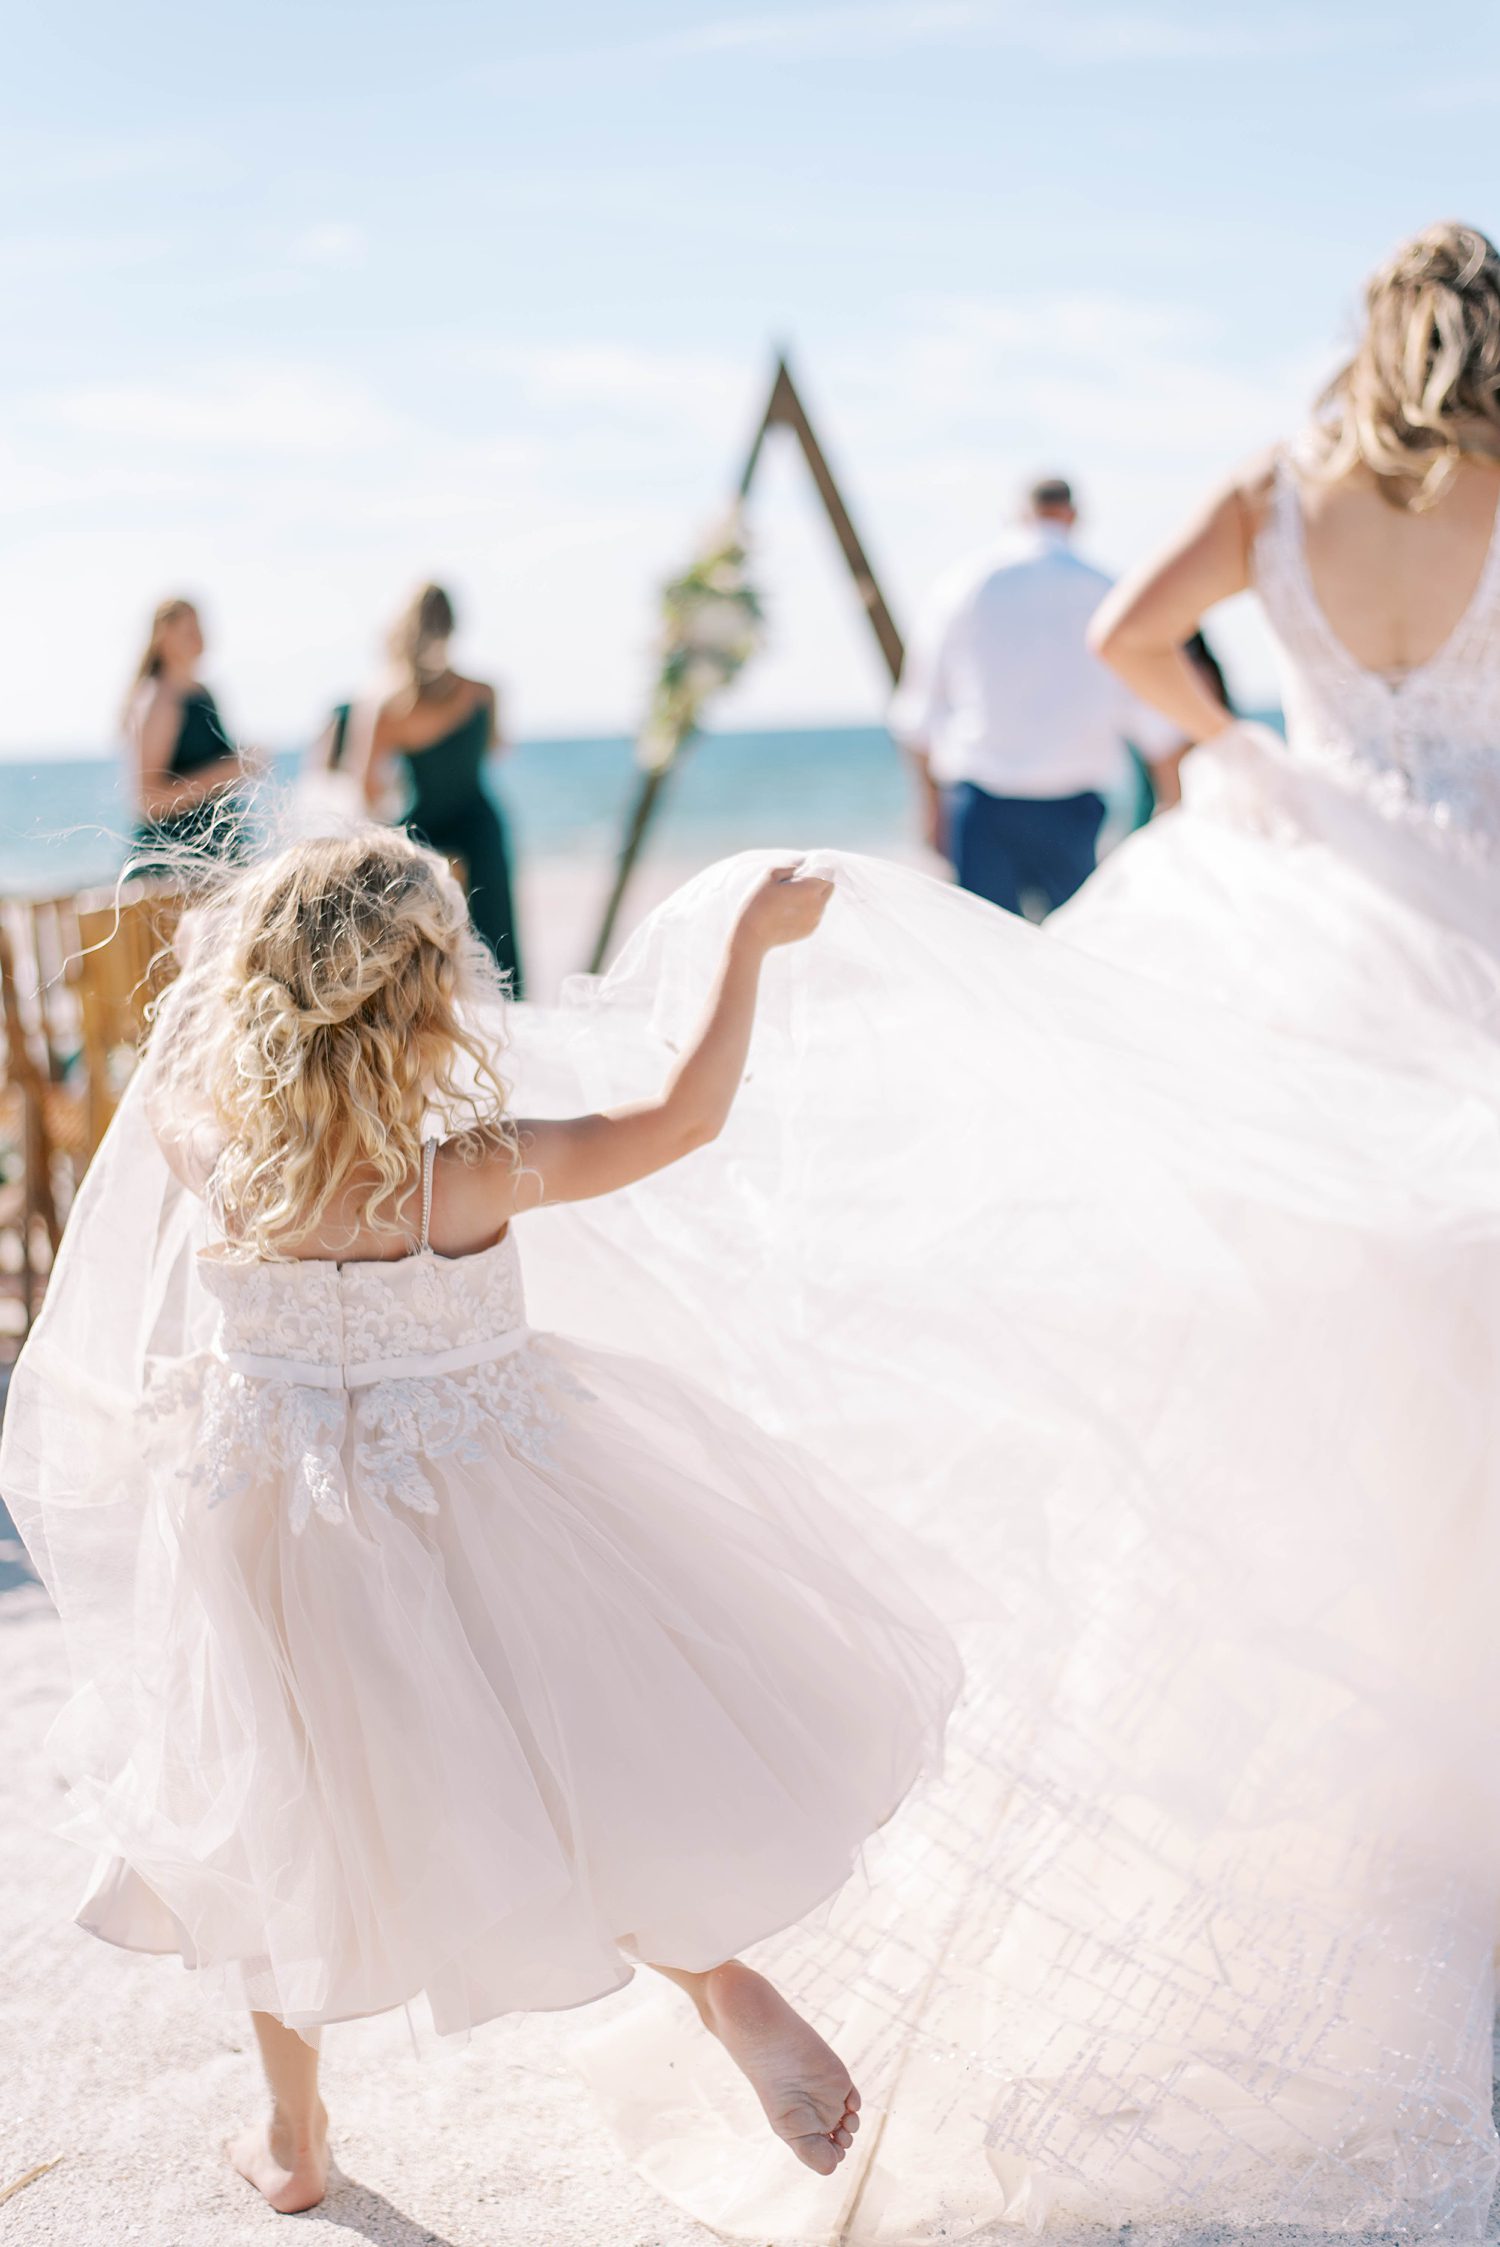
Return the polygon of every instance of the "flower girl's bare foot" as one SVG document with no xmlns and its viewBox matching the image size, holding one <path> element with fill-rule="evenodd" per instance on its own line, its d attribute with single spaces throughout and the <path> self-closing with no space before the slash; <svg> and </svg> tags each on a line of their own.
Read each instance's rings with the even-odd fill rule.
<svg viewBox="0 0 1500 2247">
<path fill-rule="evenodd" d="M 226 2143 L 226 2151 L 238 2173 L 257 2189 L 275 2211 L 292 2215 L 317 2207 L 326 2194 L 329 2170 L 326 2111 L 319 2105 L 314 2122 L 294 2128 L 273 2114 L 271 2121 L 248 2129 Z"/>
<path fill-rule="evenodd" d="M 808 2167 L 827 2175 L 839 2165 L 859 2123 L 860 2097 L 843 2063 L 820 2036 L 759 1973 L 732 1960 L 702 1977 L 697 1994 L 703 2017 L 756 2091 L 772 2128 Z"/>
</svg>

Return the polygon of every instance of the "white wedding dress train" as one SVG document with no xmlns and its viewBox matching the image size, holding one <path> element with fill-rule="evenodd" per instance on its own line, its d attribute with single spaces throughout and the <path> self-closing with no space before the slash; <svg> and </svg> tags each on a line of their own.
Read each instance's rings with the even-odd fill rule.
<svg viewBox="0 0 1500 2247">
<path fill-rule="evenodd" d="M 434 1663 L 473 1576 L 515 1636 L 570 1628 L 566 1569 L 534 1616 L 495 1528 L 492 1485 L 520 1494 L 529 1571 L 564 1533 L 589 1539 L 593 1590 L 651 1579 L 621 1649 L 657 1644 L 663 1590 L 719 1618 L 703 1692 L 632 1736 L 645 1794 L 690 1727 L 721 1744 L 774 1715 L 774 1772 L 802 1772 L 781 1891 L 810 1901 L 920 1758 L 833 1771 L 827 1737 L 796 1755 L 798 1693 L 755 1692 L 755 1617 L 778 1618 L 776 1673 L 839 1703 L 844 1647 L 882 1650 L 882 1584 L 856 1549 L 886 1518 L 916 1530 L 928 1556 L 919 1589 L 959 1633 L 970 1673 L 945 1772 L 869 1845 L 860 1877 L 806 1928 L 765 1945 L 764 1961 L 838 2042 L 866 2093 L 866 2126 L 838 2177 L 821 2181 L 791 2162 L 675 1992 L 644 1998 L 597 2036 L 588 2067 L 619 2136 L 664 2191 L 735 2239 L 930 2247 L 1000 2228 L 1300 2224 L 1459 2241 L 1479 2236 L 1496 2173 L 1489 2067 L 1500 1823 L 1500 561 L 1494 556 L 1450 645 L 1397 689 L 1356 670 L 1317 613 L 1288 469 L 1257 555 L 1261 592 L 1286 659 L 1289 742 L 1238 728 L 1188 762 L 1188 807 L 1130 842 L 1058 922 L 1040 932 L 904 868 L 838 858 L 836 896 L 815 942 L 772 957 L 743 1093 L 720 1143 L 620 1196 L 526 1220 L 528 1322 L 580 1338 L 568 1365 L 610 1397 L 607 1443 L 586 1409 L 564 1483 L 524 1457 L 443 1460 L 437 1508 L 278 1527 L 260 1592 L 283 1601 L 320 1553 L 327 1597 L 355 1598 L 339 1554 L 373 1561 L 381 1622 L 359 1668 L 385 1718 L 376 1766 L 473 1835 L 500 1829 L 477 1711 L 511 1707 L 513 1643 L 492 1633 L 483 1674 L 462 1677 L 450 1753 L 423 1758 L 451 1693 Z M 163 1702 L 151 1637 L 165 1552 L 198 1518 L 120 1438 L 154 1347 L 212 1348 L 195 1229 L 129 1099 L 100 1160 L 145 1183 L 110 1224 L 70 1227 L 34 1372 L 13 1386 L 5 1454 L 40 1567 L 59 1586 L 85 1680 L 64 1744 L 106 1847 L 157 1862 L 165 1929 L 111 1890 L 116 1932 L 177 1942 L 162 1799 L 224 1875 L 198 1925 L 206 1939 L 256 1900 L 237 1846 L 256 1825 L 253 1749 L 265 1739 L 289 1836 L 299 1831 L 295 1763 L 191 1640 L 184 1692 Z M 609 977 L 499 1025 L 520 1111 L 567 1112 L 655 1089 L 695 1023 L 758 857 L 711 869 L 652 916 Z M 484 1895 L 411 1827 L 361 1817 L 359 1865 L 436 1865 L 420 1956 L 384 1957 L 384 1887 L 364 1895 L 355 1973 L 313 1981 L 308 2022 L 431 1983 L 451 1906 L 462 1952 L 447 2021 L 517 2001 L 516 1958 L 493 1952 Z M 830 1467 L 863 1508 L 823 1568 L 817 1530 L 736 1413 Z M 608 1750 L 573 1759 L 606 1862 L 633 1884 L 639 1838 Z M 613 1908 L 560 1950 L 549 2003 L 607 1986 L 625 1919 Z M 708 1393 L 690 1472 L 709 1524 L 754 1516 L 722 1581 L 680 1495 L 685 1395 Z M 611 1479 L 624 1394 L 600 1348 L 651 1360 L 652 1439 Z M 738 1783 L 714 1770 L 713 1830 L 737 1838 L 714 1892 L 739 1885 Z M 304 1600 L 312 1716 L 349 1750 Z M 547 1754 L 528 1756 L 541 1844 L 560 1833 Z M 151 1733 L 142 1774 L 130 1694 L 190 1726 Z M 568 1747 L 538 1673 L 519 1714 Z M 388 1642 L 419 1699 L 416 1731 L 386 1687 Z M 665 1887 L 679 1930 L 700 1901 L 674 1861 Z M 719 1908 L 693 1942 L 738 1939 L 737 1915 Z M 309 1870 L 270 1836 L 272 1872 Z M 537 1895 L 568 1892 L 556 1855 Z"/>
<path fill-rule="evenodd" d="M 1307 580 L 1295 479 L 1285 466 L 1256 562 L 1286 666 L 1289 740 L 1238 727 L 1188 763 L 1188 806 L 1130 843 L 1044 932 L 899 868 L 837 858 L 838 895 L 813 947 L 773 960 L 745 1091 L 718 1147 L 618 1198 L 540 1219 L 529 1269 L 545 1317 L 601 1341 L 631 1336 L 818 1455 L 937 1550 L 971 1674 L 943 1788 L 912 1804 L 868 1852 L 867 1878 L 811 1930 L 768 1946 L 764 1961 L 835 2036 L 866 2091 L 868 2127 L 837 2181 L 806 2180 L 760 2143 L 751 2107 L 653 1994 L 596 2038 L 587 2065 L 615 2132 L 661 2189 L 732 2238 L 924 2246 L 998 2228 L 1287 2223 L 1457 2240 L 1480 2236 L 1496 2173 L 1489 2048 L 1500 1881 L 1500 1646 L 1493 1619 L 1500 1560 L 1500 584 L 1496 551 L 1449 646 L 1399 687 L 1360 673 L 1330 635 Z M 754 861 L 712 869 L 651 919 L 609 978 L 513 1025 L 519 1104 L 565 1108 L 651 1086 L 688 1029 Z"/>
</svg>

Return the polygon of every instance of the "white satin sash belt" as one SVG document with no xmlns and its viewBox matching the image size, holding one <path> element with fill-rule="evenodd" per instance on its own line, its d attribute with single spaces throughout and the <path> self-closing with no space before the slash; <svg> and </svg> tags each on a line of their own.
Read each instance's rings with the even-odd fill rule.
<svg viewBox="0 0 1500 2247">
<path fill-rule="evenodd" d="M 221 1361 L 232 1372 L 277 1382 L 332 1390 L 357 1388 L 388 1380 L 432 1377 L 457 1372 L 512 1354 L 530 1341 L 532 1329 L 525 1325 L 496 1336 L 487 1337 L 443 1351 L 343 1364 L 283 1358 L 236 1350 L 218 1350 Z"/>
</svg>

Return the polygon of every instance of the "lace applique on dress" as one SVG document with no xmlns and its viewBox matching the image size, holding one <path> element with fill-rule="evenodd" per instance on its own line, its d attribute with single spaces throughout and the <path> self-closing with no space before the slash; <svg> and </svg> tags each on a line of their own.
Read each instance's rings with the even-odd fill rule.
<svg viewBox="0 0 1500 2247">
<path fill-rule="evenodd" d="M 482 1438 L 487 1426 L 500 1426 L 511 1449 L 537 1466 L 552 1463 L 552 1440 L 562 1421 L 557 1396 L 587 1397 L 582 1385 L 547 1355 L 543 1346 L 530 1336 L 522 1349 L 455 1375 L 389 1379 L 354 1392 L 355 1466 L 373 1501 L 384 1506 L 396 1501 L 420 1513 L 435 1510 L 430 1488 L 417 1462 L 452 1457 L 469 1464 L 482 1464 L 485 1454 Z"/>
<path fill-rule="evenodd" d="M 538 1467 L 549 1464 L 565 1401 L 586 1399 L 587 1391 L 527 1328 L 519 1261 L 510 1234 L 492 1250 L 451 1260 L 425 1252 L 392 1263 L 239 1263 L 208 1257 L 198 1267 L 221 1310 L 215 1354 L 153 1369 L 149 1409 L 158 1421 L 197 1418 L 173 1433 L 188 1462 L 179 1472 L 211 1505 L 240 1498 L 270 1470 L 291 1479 L 290 1528 L 299 1532 L 314 1514 L 331 1523 L 349 1518 L 351 1477 L 365 1501 L 385 1513 L 397 1505 L 420 1515 L 437 1510 L 432 1464 L 446 1460 L 482 1465 L 486 1436 L 498 1430 L 510 1450 Z"/>
<path fill-rule="evenodd" d="M 1390 678 L 1360 666 L 1333 631 L 1317 596 L 1307 559 L 1304 519 L 1293 460 L 1279 453 L 1268 512 L 1253 554 L 1255 583 L 1278 646 L 1289 752 L 1359 797 L 1385 821 L 1420 832 L 1430 846 L 1471 865 L 1490 867 L 1500 855 L 1500 518 L 1466 610 L 1442 646 L 1425 663 Z"/>
<path fill-rule="evenodd" d="M 150 1384 L 148 1409 L 157 1420 L 198 1420 L 180 1477 L 211 1504 L 243 1497 L 269 1470 L 292 1478 L 289 1526 L 299 1532 L 315 1510 L 324 1520 L 339 1521 L 347 1516 L 347 1496 L 341 1454 L 348 1417 L 343 1392 L 249 1378 L 214 1360 L 192 1359 L 158 1372 Z"/>
</svg>

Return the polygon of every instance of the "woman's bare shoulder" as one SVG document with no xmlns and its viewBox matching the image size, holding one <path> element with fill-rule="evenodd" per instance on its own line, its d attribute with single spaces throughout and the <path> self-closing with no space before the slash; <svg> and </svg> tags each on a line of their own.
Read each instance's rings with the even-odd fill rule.
<svg viewBox="0 0 1500 2247">
<path fill-rule="evenodd" d="M 1247 554 L 1264 520 L 1275 481 L 1277 453 L 1274 448 L 1259 453 L 1240 463 L 1206 492 L 1176 542 L 1183 550 L 1223 552 L 1229 544 Z"/>
<path fill-rule="evenodd" d="M 1247 544 L 1252 543 L 1263 526 L 1275 486 L 1280 446 L 1264 447 L 1237 465 L 1221 487 L 1217 496 L 1221 505 L 1237 514 Z"/>
<path fill-rule="evenodd" d="M 177 688 L 161 678 L 152 678 L 141 682 L 131 697 L 129 708 L 130 719 L 137 725 L 143 725 L 152 717 L 168 709 L 175 710 L 180 704 L 181 696 Z"/>
<path fill-rule="evenodd" d="M 432 1244 L 444 1253 L 465 1254 L 485 1247 L 498 1237 L 517 1210 L 517 1161 L 511 1145 L 499 1135 L 471 1134 L 445 1142 L 436 1152 L 432 1224 Z"/>
<path fill-rule="evenodd" d="M 395 723 L 401 716 L 409 713 L 414 704 L 412 690 L 406 686 L 401 686 L 384 693 L 378 699 L 370 698 L 377 724 Z"/>
<path fill-rule="evenodd" d="M 465 722 L 477 709 L 486 708 L 493 714 L 497 703 L 496 689 L 491 683 L 464 675 L 455 675 L 451 707 L 462 710 L 463 716 L 458 722 Z"/>
<path fill-rule="evenodd" d="M 160 679 L 149 679 L 141 683 L 134 692 L 124 712 L 123 731 L 125 741 L 138 749 L 148 745 L 160 751 L 165 747 L 179 718 L 181 699 L 179 690 Z"/>
<path fill-rule="evenodd" d="M 1248 503 L 1261 505 L 1267 500 L 1274 486 L 1283 448 L 1279 444 L 1261 448 L 1238 466 L 1231 481 Z"/>
<path fill-rule="evenodd" d="M 466 722 L 480 706 L 494 707 L 494 690 L 484 682 L 456 675 L 449 691 L 437 700 L 415 700 L 410 689 L 397 689 L 381 703 L 376 722 L 377 741 L 382 746 L 421 748 Z"/>
</svg>

